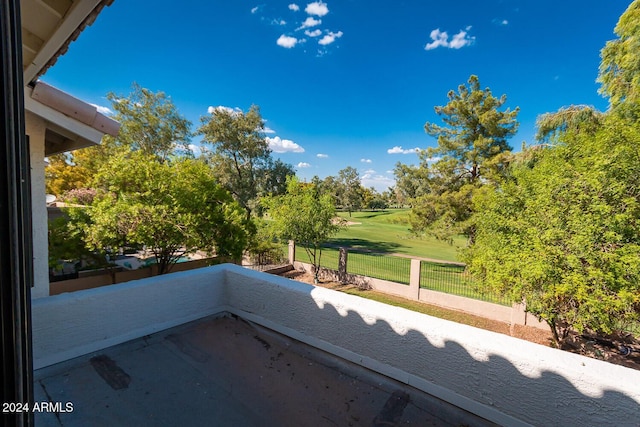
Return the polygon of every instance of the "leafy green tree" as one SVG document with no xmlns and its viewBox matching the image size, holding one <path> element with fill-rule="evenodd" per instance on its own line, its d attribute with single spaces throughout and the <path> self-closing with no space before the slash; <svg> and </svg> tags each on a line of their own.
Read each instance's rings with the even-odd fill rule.
<svg viewBox="0 0 640 427">
<path fill-rule="evenodd" d="M 74 262 L 80 263 L 84 262 L 97 267 L 102 267 L 106 266 L 106 260 L 105 253 L 101 253 L 88 249 L 85 244 L 84 237 L 85 224 L 80 217 L 81 212 L 77 212 L 73 221 L 66 215 L 61 216 L 49 222 L 48 233 L 48 244 L 49 268 L 55 270 L 61 267 L 61 261 Z"/>
<path fill-rule="evenodd" d="M 295 170 L 293 166 L 278 159 L 267 162 L 267 167 L 264 171 L 263 180 L 264 183 L 262 193 L 268 195 L 276 195 L 285 194 L 287 187 L 287 178 L 291 176 L 295 176 Z"/>
<path fill-rule="evenodd" d="M 282 240 L 293 240 L 299 245 L 304 247 L 314 270 L 314 280 L 317 284 L 322 251 L 321 245 L 338 232 L 342 226 L 341 222 L 335 217 L 335 207 L 331 194 L 321 193 L 317 185 L 300 183 L 296 177 L 291 177 L 288 181 L 286 194 L 267 198 L 263 202 L 267 205 L 270 216 L 272 220 L 271 225 L 272 233 Z"/>
<path fill-rule="evenodd" d="M 116 148 L 113 144 L 113 137 L 105 137 L 101 145 L 92 146 L 57 155 L 50 157 L 50 163 L 45 169 L 45 177 L 48 194 L 62 195 L 74 189 L 89 188 L 93 186 L 93 179 L 100 169 L 108 160 L 113 155 L 119 150 L 128 150 L 125 148 Z"/>
<path fill-rule="evenodd" d="M 75 188 L 91 188 L 93 178 L 108 160 L 122 152 L 139 151 L 165 162 L 175 155 L 189 155 L 190 129 L 191 123 L 181 115 L 169 97 L 162 92 L 154 93 L 134 83 L 130 94 L 126 96 L 110 93 L 106 96 L 111 102 L 111 108 L 116 112 L 112 117 L 122 125 L 117 136 L 105 136 L 100 145 L 85 148 L 71 152 L 50 157 L 50 162 L 45 171 L 47 193 L 58 195 Z"/>
<path fill-rule="evenodd" d="M 329 194 L 332 196 L 334 204 L 336 206 L 340 205 L 340 185 L 335 176 L 328 176 L 320 181 L 315 175 L 311 182 L 318 187 L 320 193 L 325 194 Z"/>
<path fill-rule="evenodd" d="M 338 181 L 338 195 L 341 206 L 349 212 L 349 216 L 351 216 L 353 211 L 361 209 L 363 205 L 364 197 L 363 193 L 364 193 L 359 174 L 355 168 L 348 166 L 338 172 L 337 183 Z"/>
<path fill-rule="evenodd" d="M 59 199 L 76 207 L 71 209 L 65 207 L 62 211 L 62 215 L 50 221 L 48 225 L 48 239 L 49 267 L 55 270 L 61 266 L 60 261 L 74 262 L 83 267 L 90 266 L 94 268 L 108 267 L 107 252 L 89 248 L 85 245 L 87 229 L 90 223 L 88 208 L 93 202 L 96 196 L 95 189 L 77 188 L 65 192 Z"/>
<path fill-rule="evenodd" d="M 386 209 L 388 206 L 387 202 L 383 196 L 381 195 L 375 195 L 373 199 L 369 201 L 368 206 L 368 208 L 374 211 L 379 210 Z"/>
<path fill-rule="evenodd" d="M 640 0 L 634 0 L 622 15 L 614 30 L 620 38 L 607 42 L 601 53 L 601 61 L 598 80 L 601 84 L 600 93 L 608 97 L 612 107 L 616 108 L 621 106 L 633 110 L 633 114 L 637 117 L 638 111 L 638 101 L 640 101 L 640 61 L 638 61 L 638 52 L 640 52 Z"/>
<path fill-rule="evenodd" d="M 430 135 L 437 138 L 438 146 L 420 152 L 420 167 L 422 176 L 426 176 L 428 192 L 412 201 L 413 207 L 411 218 L 412 228 L 417 232 L 427 231 L 442 239 L 449 239 L 456 234 L 466 234 L 472 244 L 475 234 L 475 226 L 472 219 L 473 211 L 473 197 L 479 188 L 499 180 L 509 160 L 510 147 L 507 143 L 507 139 L 515 134 L 519 125 L 516 119 L 519 109 L 499 111 L 506 101 L 506 94 L 498 98 L 494 97 L 489 88 L 481 89 L 478 77 L 473 75 L 468 79 L 468 85 L 460 85 L 457 92 L 451 90 L 448 94 L 449 102 L 444 106 L 436 106 L 435 111 L 442 119 L 445 126 L 429 123 L 425 123 L 425 131 Z"/>
<path fill-rule="evenodd" d="M 515 134 L 518 128 L 517 115 L 520 109 L 499 111 L 506 101 L 506 94 L 498 98 L 494 97 L 489 88 L 481 89 L 478 77 L 473 75 L 469 78 L 468 85 L 460 85 L 457 93 L 452 90 L 448 94 L 449 102 L 444 106 L 435 106 L 435 112 L 442 117 L 445 126 L 427 122 L 425 126 L 426 133 L 437 138 L 438 146 L 426 150 L 425 154 L 430 159 L 438 158 L 437 163 L 453 161 L 450 179 L 458 180 L 465 179 L 472 182 L 487 176 L 493 166 L 490 162 L 499 154 L 510 151 L 511 147 L 507 143 L 507 139 Z"/>
<path fill-rule="evenodd" d="M 363 201 L 362 202 L 363 207 L 375 211 L 379 209 L 384 209 L 387 207 L 387 203 L 383 195 L 378 192 L 374 187 L 366 188 L 363 187 L 362 190 Z"/>
<path fill-rule="evenodd" d="M 412 165 L 407 165 L 397 162 L 394 168 L 394 173 L 396 181 L 396 185 L 394 190 L 395 196 L 401 206 L 409 201 L 430 193 L 429 180 L 429 168 L 424 165 L 420 167 Z"/>
<path fill-rule="evenodd" d="M 261 218 L 254 218 L 252 222 L 255 226 L 255 232 L 250 235 L 250 240 L 247 249 L 245 253 L 248 257 L 251 263 L 255 265 L 280 264 L 287 262 L 287 258 L 283 252 L 282 244 L 274 236 L 269 226 L 270 221 L 263 217 Z M 264 201 L 261 201 L 260 207 L 264 210 Z"/>
<path fill-rule="evenodd" d="M 163 162 L 179 152 L 190 153 L 189 144 L 191 136 L 191 123 L 178 112 L 177 108 L 166 94 L 162 92 L 153 92 L 133 82 L 131 93 L 127 96 L 118 95 L 114 93 L 107 94 L 107 99 L 110 100 L 115 113 L 113 119 L 122 124 L 117 137 L 105 136 L 102 145 L 103 151 L 119 147 L 123 147 L 131 151 L 139 151 L 149 156 L 154 156 Z"/>
<path fill-rule="evenodd" d="M 201 117 L 202 124 L 198 131 L 203 137 L 203 142 L 214 146 L 209 160 L 220 182 L 233 196 L 245 210 L 248 219 L 252 213 L 258 204 L 258 197 L 272 193 L 277 194 L 283 191 L 287 176 L 293 175 L 294 171 L 292 167 L 278 160 L 274 161 L 271 156 L 271 152 L 264 135 L 264 123 L 258 107 L 254 105 L 246 112 L 219 107 L 214 109 L 209 116 Z"/>
<path fill-rule="evenodd" d="M 594 133 L 602 123 L 603 113 L 590 106 L 581 105 L 575 106 L 571 106 L 562 108 L 558 111 L 554 113 L 546 113 L 539 116 L 536 122 L 537 129 L 536 138 L 539 141 L 544 143 L 552 140 L 559 135 L 563 135 L 570 131 L 573 132 L 587 132 Z"/>
<path fill-rule="evenodd" d="M 48 164 L 45 168 L 45 179 L 46 193 L 60 196 L 66 192 L 78 188 L 84 188 L 88 186 L 91 180 L 91 173 L 86 167 L 71 164 L 68 157 L 71 156 L 63 153 L 50 156 Z"/>
<path fill-rule="evenodd" d="M 381 197 L 387 207 L 398 208 L 402 208 L 404 200 L 398 196 L 397 187 L 395 186 L 390 187 L 381 194 Z"/>
<path fill-rule="evenodd" d="M 361 206 L 366 208 L 370 208 L 370 204 L 373 200 L 376 197 L 377 193 L 373 187 L 369 188 L 361 187 L 362 201 Z"/>
<path fill-rule="evenodd" d="M 524 161 L 514 165 L 509 179 L 496 190 L 489 191 L 486 197 L 476 199 L 478 232 L 476 242 L 465 254 L 469 269 L 488 290 L 509 295 L 515 301 L 526 301 L 527 309 L 549 324 L 557 344 L 561 346 L 571 330 L 582 331 L 586 329 L 602 334 L 616 330 L 640 318 L 640 199 L 640 152 L 637 148 L 640 129 L 615 114 L 604 118 L 602 126 L 595 133 L 570 130 L 560 134 L 555 148 L 536 151 Z"/>
<path fill-rule="evenodd" d="M 87 229 L 87 245 L 97 250 L 125 246 L 145 246 L 156 256 L 160 274 L 167 273 L 181 255 L 198 250 L 214 252 L 218 255 L 240 259 L 247 243 L 246 225 L 241 208 L 224 189 L 218 186 L 211 170 L 203 161 L 185 158 L 171 162 L 161 162 L 156 156 L 137 151 L 130 153 L 122 153 L 111 158 L 95 178 L 99 192 L 88 212 L 90 219 Z"/>
<path fill-rule="evenodd" d="M 636 52 L 639 48 L 640 1 L 634 1 L 622 16 L 616 28 L 619 39 L 609 42 L 602 51 L 600 71 L 601 93 L 610 98 L 611 109 L 604 114 L 585 106 L 571 107 L 539 117 L 538 139 L 553 144 L 528 148 L 514 161 L 508 178 L 498 189 L 487 192 L 486 197 L 476 199 L 478 232 L 476 243 L 466 253 L 469 269 L 487 289 L 508 294 L 516 301 L 526 301 L 527 309 L 549 323 L 558 347 L 562 346 L 572 330 L 589 330 L 603 335 L 640 320 L 640 195 L 640 152 L 637 147 L 640 134 L 637 105 L 640 76 Z"/>
</svg>

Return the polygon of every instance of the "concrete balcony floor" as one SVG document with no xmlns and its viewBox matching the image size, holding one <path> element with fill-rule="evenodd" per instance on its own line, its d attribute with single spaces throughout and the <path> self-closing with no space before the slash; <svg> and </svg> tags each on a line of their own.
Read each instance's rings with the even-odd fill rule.
<svg viewBox="0 0 640 427">
<path fill-rule="evenodd" d="M 35 402 L 73 403 L 73 412 L 36 413 L 37 426 L 354 426 L 394 426 L 399 425 L 434 426 L 484 426 L 493 424 L 422 392 L 269 330 L 230 315 L 225 317 L 214 316 L 179 326 L 97 352 L 40 369 L 35 372 Z"/>
</svg>

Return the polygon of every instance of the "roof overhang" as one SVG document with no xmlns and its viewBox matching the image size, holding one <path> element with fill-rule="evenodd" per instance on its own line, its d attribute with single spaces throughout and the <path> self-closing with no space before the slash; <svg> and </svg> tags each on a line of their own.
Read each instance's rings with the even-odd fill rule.
<svg viewBox="0 0 640 427">
<path fill-rule="evenodd" d="M 43 82 L 38 81 L 33 88 L 25 86 L 25 110 L 43 119 L 46 123 L 45 142 L 45 155 L 47 156 L 62 152 L 70 151 L 94 145 L 99 144 L 104 134 L 116 136 L 121 124 L 98 112 L 96 107 L 71 96 Z"/>
<path fill-rule="evenodd" d="M 98 112 L 97 108 L 38 80 L 38 78 L 66 52 L 69 46 L 87 26 L 91 25 L 105 6 L 109 6 L 114 0 L 20 0 L 22 27 L 23 72 L 25 86 L 25 110 L 45 120 L 46 127 L 45 136 L 45 156 L 99 144 L 104 134 L 116 135 L 119 129 L 117 122 Z"/>
<path fill-rule="evenodd" d="M 109 6 L 114 0 L 20 0 L 22 15 L 23 76 L 25 84 L 32 83 L 50 67 L 55 63 L 58 57 L 66 53 L 70 43 L 74 41 L 85 28 L 93 23 L 97 16 L 105 6 Z"/>
</svg>

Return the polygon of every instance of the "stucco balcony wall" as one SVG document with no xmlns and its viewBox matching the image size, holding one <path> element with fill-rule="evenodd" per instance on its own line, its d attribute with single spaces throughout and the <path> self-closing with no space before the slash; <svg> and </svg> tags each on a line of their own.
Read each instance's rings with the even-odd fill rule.
<svg viewBox="0 0 640 427">
<path fill-rule="evenodd" d="M 639 425 L 640 421 L 640 372 L 604 362 L 534 344 L 528 342 L 333 291 L 226 264 L 33 301 L 35 367 L 41 367 L 209 315 L 231 313 L 430 393 L 459 407 L 502 425 Z"/>
<path fill-rule="evenodd" d="M 56 295 L 32 301 L 32 325 L 34 369 L 40 368 L 99 350 L 227 310 L 225 292 L 224 268 L 211 267 L 165 275 L 109 286 Z"/>
</svg>

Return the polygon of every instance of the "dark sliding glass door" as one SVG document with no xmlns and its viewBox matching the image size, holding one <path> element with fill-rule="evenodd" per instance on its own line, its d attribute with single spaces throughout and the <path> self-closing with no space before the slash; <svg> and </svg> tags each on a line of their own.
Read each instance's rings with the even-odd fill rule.
<svg viewBox="0 0 640 427">
<path fill-rule="evenodd" d="M 18 411 L 20 404 L 33 402 L 30 309 L 30 290 L 32 283 L 32 254 L 29 154 L 25 132 L 22 54 L 20 8 L 19 0 L 0 0 L 0 42 L 1 46 L 0 123 L 0 311 L 1 325 L 0 334 L 1 380 L 2 384 L 0 400 L 2 425 L 33 425 L 33 418 L 28 411 Z"/>
</svg>

